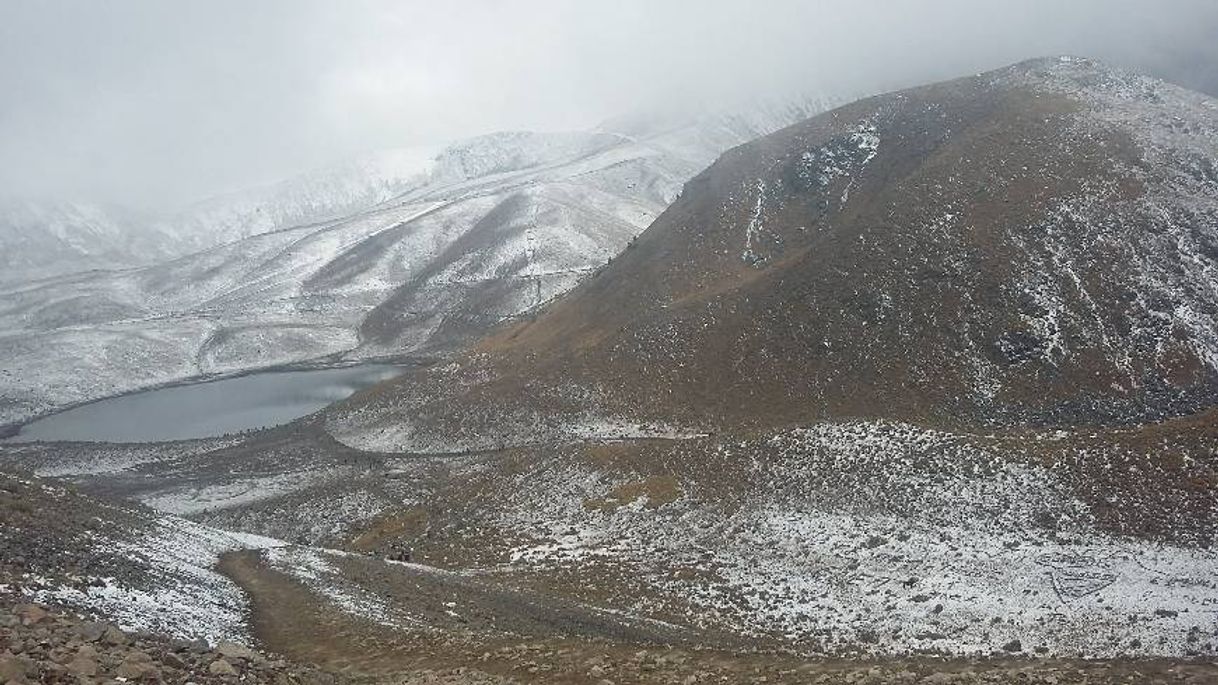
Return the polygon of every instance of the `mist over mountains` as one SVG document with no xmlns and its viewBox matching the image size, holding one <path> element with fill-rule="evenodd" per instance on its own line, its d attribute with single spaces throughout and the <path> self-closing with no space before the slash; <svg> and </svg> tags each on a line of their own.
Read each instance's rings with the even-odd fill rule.
<svg viewBox="0 0 1218 685">
<path fill-rule="evenodd" d="M 538 0 L 521 9 L 478 0 L 465 7 L 370 1 L 351 12 L 322 2 L 274 0 L 255 10 L 230 0 L 184 9 L 131 1 L 111 7 L 80 0 L 38 2 L 7 2 L 0 52 L 0 90 L 7 104 L 0 118 L 0 184 L 6 195 L 127 206 L 160 212 L 180 209 L 205 198 L 257 187 L 379 150 L 435 146 L 497 130 L 588 130 L 604 120 L 651 108 L 744 109 L 751 101 L 813 92 L 858 97 L 991 69 L 1039 55 L 1087 55 L 1215 95 L 1213 35 L 1218 28 L 1218 11 L 1208 0 L 1174 0 L 1169 5 L 1141 0 L 984 2 L 899 0 L 844 3 L 776 0 L 764 11 L 724 0 L 702 3 L 695 20 L 685 2 L 629 2 L 579 7 L 556 0 Z"/>
</svg>

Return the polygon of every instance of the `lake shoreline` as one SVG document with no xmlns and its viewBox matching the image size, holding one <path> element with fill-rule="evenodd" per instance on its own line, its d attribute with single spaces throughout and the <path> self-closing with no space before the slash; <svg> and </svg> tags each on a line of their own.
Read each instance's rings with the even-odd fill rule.
<svg viewBox="0 0 1218 685">
<path fill-rule="evenodd" d="M 37 442 L 50 443 L 60 442 L 64 443 L 133 444 L 128 442 L 101 440 L 46 440 L 40 439 L 24 440 L 18 439 L 29 426 L 53 417 L 93 405 L 153 392 L 235 380 L 256 375 L 349 369 L 368 366 L 398 367 L 403 370 L 419 366 L 426 366 L 437 361 L 435 356 L 391 355 L 353 359 L 338 355 L 328 355 L 321 357 L 263 367 L 244 369 L 233 372 L 213 373 L 144 386 L 119 393 L 70 404 L 61 405 L 19 421 L 0 424 L 0 444 L 14 445 Z M 136 442 L 181 442 L 200 439 L 210 439 L 218 436 L 208 436 Z"/>
</svg>

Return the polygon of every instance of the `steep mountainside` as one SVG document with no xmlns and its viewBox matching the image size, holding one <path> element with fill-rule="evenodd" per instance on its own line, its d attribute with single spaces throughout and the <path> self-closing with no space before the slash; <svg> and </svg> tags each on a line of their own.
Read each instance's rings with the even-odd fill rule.
<svg viewBox="0 0 1218 685">
<path fill-rule="evenodd" d="M 342 163 L 304 173 L 277 183 L 217 196 L 155 218 L 152 224 L 160 230 L 173 235 L 179 240 L 178 256 L 267 232 L 344 217 L 387 200 L 415 185 L 425 182 L 436 150 L 425 148 L 400 148 L 379 151 L 359 156 Z"/>
<path fill-rule="evenodd" d="M 393 198 L 335 219 L 266 232 L 160 264 L 133 270 L 82 274 L 6 288 L 0 308 L 0 350 L 8 360 L 0 375 L 5 403 L 0 408 L 0 423 L 137 387 L 340 355 L 352 358 L 434 352 L 458 344 L 563 292 L 615 255 L 665 208 L 686 181 L 729 145 L 751 138 L 808 110 L 823 109 L 817 100 L 760 116 L 704 117 L 694 122 L 631 132 L 503 133 L 479 137 L 446 148 L 430 162 L 426 173 L 401 186 L 377 185 L 378 175 L 348 197 L 374 202 L 393 186 Z M 275 201 L 275 207 L 310 207 L 303 192 L 297 204 Z M 225 213 L 213 225 L 226 232 Z"/>
<path fill-rule="evenodd" d="M 1189 414 L 1218 401 L 1218 103 L 1204 96 L 1080 59 L 1034 61 L 985 75 L 860 101 L 731 151 L 687 186 L 684 194 L 622 256 L 544 313 L 483 343 L 478 382 L 433 407 L 443 436 L 471 430 L 471 414 L 479 413 L 489 435 L 510 434 L 523 417 L 500 409 L 503 397 L 528 397 L 549 419 L 594 411 L 636 423 L 677 423 L 696 429 L 737 425 L 784 426 L 825 418 L 900 418 L 953 426 L 1122 424 Z M 402 400 L 386 390 L 364 415 L 377 435 L 408 434 L 421 408 L 406 401 L 408 421 L 389 406 Z"/>
</svg>

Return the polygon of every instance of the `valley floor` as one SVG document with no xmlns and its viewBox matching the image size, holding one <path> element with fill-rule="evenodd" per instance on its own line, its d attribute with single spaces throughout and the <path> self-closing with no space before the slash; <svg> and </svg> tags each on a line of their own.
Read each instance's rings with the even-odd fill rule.
<svg viewBox="0 0 1218 685">
<path fill-rule="evenodd" d="M 1190 448 L 1207 455 L 1214 426 L 1206 420 L 1156 430 L 1155 445 L 1181 455 L 1182 472 L 1154 471 L 1137 459 L 1128 434 L 1096 434 L 1080 445 L 1063 436 L 950 434 L 885 422 L 828 423 L 772 435 L 623 437 L 619 429 L 571 443 L 442 454 L 377 454 L 344 446 L 313 419 L 242 438 L 139 445 L 27 444 L 0 447 L 0 469 L 27 474 L 3 477 L 0 581 L 25 597 L 112 620 L 125 628 L 188 639 L 244 641 L 348 679 L 370 682 L 735 683 L 936 683 L 1216 683 L 1218 560 L 1211 546 L 1212 491 L 1202 486 L 1191 500 L 1177 483 L 1192 483 Z M 1091 451 L 1109 461 L 1121 453 L 1144 478 L 1095 484 L 1088 464 L 1062 460 Z M 1121 525 L 1155 533 L 1150 539 L 1120 533 Z M 1120 502 L 1107 512 L 1095 502 Z"/>
<path fill-rule="evenodd" d="M 537 599 L 509 590 L 485 590 L 471 599 L 468 580 L 423 567 L 392 566 L 368 569 L 397 601 L 410 605 L 411 613 L 447 594 L 462 598 L 462 606 L 484 614 L 467 619 L 452 611 L 452 622 L 467 626 L 461 629 L 387 628 L 344 611 L 333 595 L 321 594 L 278 570 L 262 553 L 246 552 L 227 555 L 220 567 L 252 596 L 254 629 L 267 649 L 332 671 L 392 682 L 486 683 L 658 683 L 688 685 L 694 683 L 1113 683 L 1209 683 L 1218 677 L 1218 665 L 1199 661 L 1157 660 L 1047 660 L 1005 657 L 968 659 L 917 658 L 814 660 L 737 645 L 737 649 L 698 646 L 715 638 L 666 624 L 649 628 L 623 617 L 613 620 L 594 608 L 539 606 Z M 551 628 L 577 627 L 586 633 L 582 637 L 550 638 L 515 633 L 552 623 Z M 485 633 L 467 627 L 491 616 L 497 632 Z"/>
</svg>

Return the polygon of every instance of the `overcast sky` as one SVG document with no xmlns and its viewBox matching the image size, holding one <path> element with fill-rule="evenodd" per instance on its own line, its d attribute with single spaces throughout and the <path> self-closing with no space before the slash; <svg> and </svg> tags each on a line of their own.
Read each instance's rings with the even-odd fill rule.
<svg viewBox="0 0 1218 685">
<path fill-rule="evenodd" d="M 554 129 L 588 127 L 610 116 L 680 102 L 720 101 L 792 91 L 861 94 L 969 73 L 1038 55 L 1068 53 L 1101 57 L 1218 94 L 1218 0 L 583 0 L 313 1 L 304 0 L 0 0 L 0 193 L 108 201 L 146 207 L 164 207 L 282 177 L 371 149 L 434 143 L 504 128 Z"/>
</svg>

